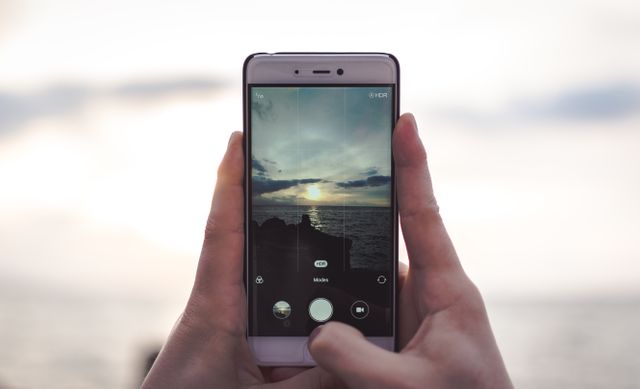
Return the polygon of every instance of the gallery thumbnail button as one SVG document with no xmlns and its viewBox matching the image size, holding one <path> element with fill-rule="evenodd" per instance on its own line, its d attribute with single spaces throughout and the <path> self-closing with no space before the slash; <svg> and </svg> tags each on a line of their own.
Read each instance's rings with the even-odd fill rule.
<svg viewBox="0 0 640 389">
<path fill-rule="evenodd" d="M 289 303 L 286 301 L 282 300 L 275 303 L 272 309 L 272 311 L 275 317 L 279 319 L 285 319 L 289 317 L 291 313 L 291 307 Z"/>
<path fill-rule="evenodd" d="M 309 313 L 312 319 L 317 322 L 324 322 L 330 319 L 333 313 L 333 307 L 330 301 L 324 298 L 316 298 L 310 303 L 309 308 Z"/>
<path fill-rule="evenodd" d="M 354 318 L 359 319 L 363 319 L 367 317 L 369 312 L 369 307 L 367 303 L 361 300 L 358 300 L 353 303 L 351 307 L 351 313 Z"/>
</svg>

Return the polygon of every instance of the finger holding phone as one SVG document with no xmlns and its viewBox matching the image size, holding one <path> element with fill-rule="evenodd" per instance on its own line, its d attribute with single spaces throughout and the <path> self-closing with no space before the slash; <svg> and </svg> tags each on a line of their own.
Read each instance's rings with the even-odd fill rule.
<svg viewBox="0 0 640 389">
<path fill-rule="evenodd" d="M 316 330 L 311 336 L 309 348 L 316 362 L 326 370 L 337 375 L 351 388 L 512 388 L 511 382 L 494 338 L 480 293 L 464 272 L 441 218 L 433 191 L 424 148 L 419 138 L 414 117 L 407 113 L 401 117 L 396 126 L 393 143 L 398 185 L 398 198 L 401 223 L 409 257 L 409 267 L 401 274 L 399 331 L 400 353 L 389 352 L 371 344 L 355 328 L 336 322 L 329 323 Z"/>
</svg>

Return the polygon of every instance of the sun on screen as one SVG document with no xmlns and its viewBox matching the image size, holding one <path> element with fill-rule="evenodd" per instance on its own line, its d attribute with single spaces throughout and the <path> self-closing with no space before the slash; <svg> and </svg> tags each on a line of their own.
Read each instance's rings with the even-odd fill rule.
<svg viewBox="0 0 640 389">
<path fill-rule="evenodd" d="M 311 185 L 307 186 L 307 198 L 311 200 L 318 200 L 321 196 L 321 192 L 317 185 Z"/>
</svg>

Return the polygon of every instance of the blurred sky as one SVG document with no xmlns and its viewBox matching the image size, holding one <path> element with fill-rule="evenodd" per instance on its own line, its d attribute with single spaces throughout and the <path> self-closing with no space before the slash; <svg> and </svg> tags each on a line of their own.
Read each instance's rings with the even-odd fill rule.
<svg viewBox="0 0 640 389">
<path fill-rule="evenodd" d="M 401 61 L 401 110 L 415 112 L 428 150 L 435 188 L 442 211 L 466 270 L 489 296 L 552 295 L 624 295 L 640 293 L 640 4 L 636 1 L 433 1 L 272 2 L 160 1 L 0 0 L 0 283 L 37 284 L 128 295 L 183 296 L 188 292 L 196 265 L 218 163 L 232 130 L 242 130 L 241 67 L 247 54 L 264 51 L 388 51 Z"/>
</svg>

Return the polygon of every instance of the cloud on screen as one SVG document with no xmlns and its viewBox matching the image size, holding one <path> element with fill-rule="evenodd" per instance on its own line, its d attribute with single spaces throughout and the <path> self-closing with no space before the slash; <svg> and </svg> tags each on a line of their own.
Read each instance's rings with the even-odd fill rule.
<svg viewBox="0 0 640 389">
<path fill-rule="evenodd" d="M 337 182 L 335 186 L 346 189 L 351 188 L 374 187 L 381 186 L 386 184 L 390 182 L 391 180 L 390 176 L 383 176 L 378 175 L 374 176 L 371 176 L 361 180 L 348 181 L 344 182 Z"/>
<path fill-rule="evenodd" d="M 252 169 L 258 172 L 255 174 L 262 177 L 266 177 L 267 173 L 267 171 L 263 164 L 259 161 L 252 155 Z"/>
<path fill-rule="evenodd" d="M 254 177 L 252 182 L 253 190 L 253 196 L 258 196 L 267 193 L 275 192 L 295 186 L 302 184 L 306 184 L 317 183 L 322 181 L 321 179 L 311 178 L 300 179 L 280 180 L 274 180 L 266 178 Z"/>
</svg>

